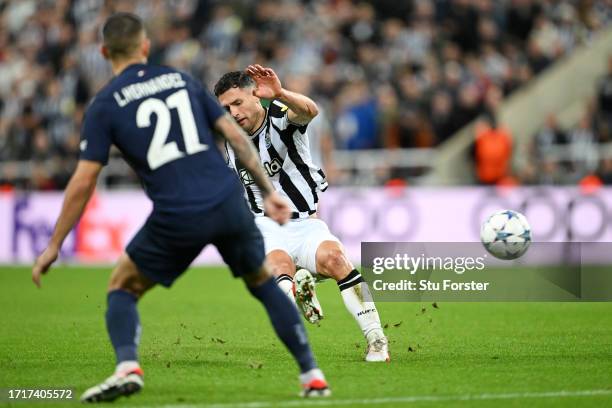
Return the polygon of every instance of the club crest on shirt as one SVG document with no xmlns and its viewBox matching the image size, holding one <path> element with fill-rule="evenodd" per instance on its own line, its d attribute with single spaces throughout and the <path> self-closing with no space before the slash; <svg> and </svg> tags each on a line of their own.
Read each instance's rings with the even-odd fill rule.
<svg viewBox="0 0 612 408">
<path fill-rule="evenodd" d="M 265 145 L 268 150 L 270 148 L 272 144 L 271 139 L 269 133 L 266 133 L 265 136 Z"/>
</svg>

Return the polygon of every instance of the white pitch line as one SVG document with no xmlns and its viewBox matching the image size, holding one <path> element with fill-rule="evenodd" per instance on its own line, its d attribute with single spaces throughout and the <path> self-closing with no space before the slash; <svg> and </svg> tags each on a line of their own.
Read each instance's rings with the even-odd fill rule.
<svg viewBox="0 0 612 408">
<path fill-rule="evenodd" d="M 411 396 L 363 399 L 334 399 L 333 397 L 328 399 L 308 399 L 277 401 L 244 402 L 230 403 L 206 404 L 171 404 L 159 406 L 161 408 L 254 408 L 287 407 L 349 406 L 379 404 L 393 404 L 402 403 L 406 404 L 422 402 L 441 402 L 464 401 L 493 400 L 523 399 L 538 398 L 556 398 L 602 396 L 612 395 L 612 389 L 600 389 L 598 390 L 565 391 L 510 393 L 490 394 L 492 393 L 438 396 L 434 395 Z"/>
</svg>

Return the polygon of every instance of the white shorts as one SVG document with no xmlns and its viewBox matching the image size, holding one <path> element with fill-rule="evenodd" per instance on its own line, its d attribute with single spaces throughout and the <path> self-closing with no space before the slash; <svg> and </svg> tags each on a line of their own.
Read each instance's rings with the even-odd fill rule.
<svg viewBox="0 0 612 408">
<path fill-rule="evenodd" d="M 316 252 L 321 243 L 325 241 L 331 241 L 340 242 L 338 238 L 332 234 L 324 221 L 316 218 L 311 218 L 291 220 L 284 225 L 280 225 L 268 217 L 256 217 L 255 221 L 263 236 L 264 240 L 266 255 L 272 251 L 277 250 L 282 250 L 288 253 L 291 257 L 296 265 L 306 269 L 313 273 L 316 273 Z"/>
</svg>

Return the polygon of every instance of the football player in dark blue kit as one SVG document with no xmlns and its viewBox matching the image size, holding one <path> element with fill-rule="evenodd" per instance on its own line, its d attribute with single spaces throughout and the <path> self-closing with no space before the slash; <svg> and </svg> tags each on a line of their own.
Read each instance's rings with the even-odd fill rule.
<svg viewBox="0 0 612 408">
<path fill-rule="evenodd" d="M 87 390 L 81 398 L 87 402 L 109 401 L 139 391 L 143 386 L 143 371 L 138 362 L 137 349 L 141 330 L 136 302 L 157 283 L 167 287 L 184 272 L 207 244 L 215 245 L 235 276 L 243 278 L 250 292 L 264 305 L 275 331 L 299 365 L 303 396 L 329 395 L 327 383 L 313 356 L 297 309 L 284 294 L 264 266 L 263 240 L 243 197 L 243 188 L 233 171 L 229 169 L 214 142 L 213 129 L 226 138 L 265 195 L 265 212 L 278 222 L 284 223 L 289 215 L 288 205 L 274 190 L 263 170 L 252 144 L 241 129 L 201 85 L 185 74 L 168 67 L 146 65 L 150 47 L 141 19 L 131 13 L 120 13 L 109 17 L 104 26 L 102 53 L 110 62 L 115 76 L 96 96 L 89 105 L 83 122 L 80 161 L 66 189 L 64 203 L 48 247 L 37 259 L 32 271 L 33 282 L 39 287 L 41 277 L 57 258 L 62 243 L 81 215 L 95 188 L 97 177 L 107 161 L 111 145 L 115 145 L 140 177 L 146 193 L 153 203 L 153 210 L 145 224 L 131 241 L 112 272 L 109 285 L 106 325 L 117 359 L 116 372 L 103 382 Z"/>
</svg>

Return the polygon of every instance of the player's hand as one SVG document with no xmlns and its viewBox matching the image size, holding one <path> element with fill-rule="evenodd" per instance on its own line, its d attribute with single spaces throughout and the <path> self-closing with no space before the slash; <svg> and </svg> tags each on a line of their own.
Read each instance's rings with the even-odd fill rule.
<svg viewBox="0 0 612 408">
<path fill-rule="evenodd" d="M 266 215 L 274 220 L 280 224 L 284 224 L 288 221 L 290 214 L 290 208 L 287 201 L 283 198 L 275 191 L 270 194 L 264 199 L 264 208 Z"/>
<path fill-rule="evenodd" d="M 282 93 L 282 85 L 277 75 L 272 69 L 263 67 L 260 65 L 257 64 L 253 65 L 249 65 L 245 71 L 248 75 L 252 77 L 256 84 L 256 88 L 253 92 L 254 96 L 265 99 L 272 99 L 279 98 Z"/>
<path fill-rule="evenodd" d="M 35 285 L 40 288 L 40 282 L 42 274 L 46 274 L 53 262 L 58 258 L 59 252 L 59 248 L 52 246 L 48 246 L 37 259 L 32 270 L 32 279 Z"/>
</svg>

